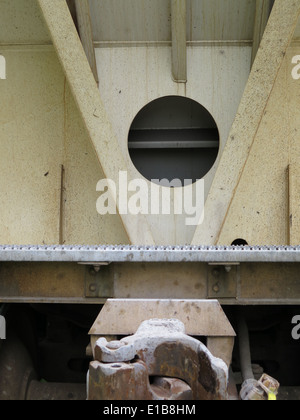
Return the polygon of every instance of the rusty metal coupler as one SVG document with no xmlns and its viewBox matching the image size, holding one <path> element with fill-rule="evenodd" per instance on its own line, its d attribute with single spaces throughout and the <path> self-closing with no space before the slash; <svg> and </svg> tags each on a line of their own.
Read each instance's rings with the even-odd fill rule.
<svg viewBox="0 0 300 420">
<path fill-rule="evenodd" d="M 226 400 L 228 396 L 227 392 L 228 384 L 228 367 L 222 360 L 214 357 L 200 341 L 185 334 L 185 328 L 183 323 L 176 319 L 152 319 L 142 323 L 135 334 L 117 341 L 108 342 L 104 337 L 98 339 L 93 350 L 94 360 L 90 365 L 88 381 L 88 400 L 205 400 Z"/>
</svg>

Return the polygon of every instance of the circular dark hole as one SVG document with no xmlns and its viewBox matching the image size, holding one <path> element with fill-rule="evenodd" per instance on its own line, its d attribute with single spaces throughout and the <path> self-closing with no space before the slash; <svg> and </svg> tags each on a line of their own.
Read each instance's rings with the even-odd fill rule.
<svg viewBox="0 0 300 420">
<path fill-rule="evenodd" d="M 242 239 L 235 239 L 237 240 L 233 241 L 231 245 L 234 246 L 248 246 L 248 244 L 246 240 Z"/>
<path fill-rule="evenodd" d="M 210 171 L 218 156 L 220 143 L 218 129 L 213 117 L 204 107 L 194 100 L 185 97 L 175 96 L 167 96 L 153 101 L 144 107 L 137 115 L 132 124 L 129 132 L 128 143 L 129 154 L 133 163 L 138 171 L 147 179 L 160 185 L 178 187 L 191 184 L 202 178 Z"/>
</svg>

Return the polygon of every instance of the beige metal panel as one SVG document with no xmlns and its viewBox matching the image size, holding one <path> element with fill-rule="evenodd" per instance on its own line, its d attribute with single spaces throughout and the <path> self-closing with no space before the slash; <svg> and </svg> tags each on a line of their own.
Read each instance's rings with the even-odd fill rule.
<svg viewBox="0 0 300 420">
<path fill-rule="evenodd" d="M 105 109 L 97 88 L 95 81 L 81 44 L 69 11 L 67 5 L 64 0 L 52 0 L 50 4 L 47 0 L 38 0 L 40 6 L 47 25 L 73 94 L 80 111 L 81 116 L 88 131 L 90 139 L 106 177 L 116 182 L 118 181 L 119 171 L 124 171 L 128 169 L 121 153 Z M 142 243 L 153 244 L 153 238 L 146 219 L 143 215 L 134 216 L 126 214 L 121 216 L 122 221 L 130 242 L 135 243 Z"/>
<path fill-rule="evenodd" d="M 300 11 L 300 1 L 276 0 L 261 46 L 259 50 L 241 103 L 221 160 L 209 195 L 206 204 L 206 213 L 205 224 L 196 231 L 193 243 L 205 243 L 209 244 L 218 242 L 224 221 L 229 210 L 248 158 L 250 150 L 265 112 L 267 104 L 279 71 L 282 65 L 286 51 L 293 37 Z M 259 180 L 261 168 L 257 168 L 257 177 Z M 264 153 L 264 147 L 259 152 Z M 260 192 L 256 191 L 254 197 Z M 232 159 L 233 155 L 235 159 L 233 163 Z M 251 227 L 255 226 L 254 222 Z"/>
<path fill-rule="evenodd" d="M 159 47 L 131 47 L 129 48 L 111 48 L 96 49 L 96 58 L 99 71 L 102 75 L 99 85 L 100 92 L 106 107 L 107 112 L 127 165 L 133 172 L 135 178 L 142 178 L 140 174 L 133 165 L 128 152 L 128 135 L 131 124 L 136 115 L 146 104 L 159 97 L 164 96 L 181 94 L 180 85 L 172 81 L 171 74 L 171 48 Z M 178 244 L 186 242 L 186 235 L 190 238 L 193 234 L 194 228 L 186 227 L 182 217 L 165 215 L 157 216 L 148 215 L 148 220 L 156 244 Z M 152 187 L 148 181 L 149 193 Z M 175 226 L 179 226 L 180 233 Z"/>
<path fill-rule="evenodd" d="M 104 174 L 99 165 L 98 160 L 79 112 L 69 88 L 66 84 L 65 95 L 65 125 L 64 164 L 65 170 L 63 220 L 63 242 L 67 244 L 85 244 L 89 245 L 98 244 L 123 244 L 128 242 L 128 238 L 124 231 L 121 221 L 118 215 L 110 215 L 102 216 L 97 213 L 96 208 L 96 202 L 100 194 L 96 192 L 96 186 L 99 180 L 104 179 Z"/>
<path fill-rule="evenodd" d="M 299 166 L 298 164 L 290 163 L 288 167 L 288 218 L 287 222 L 288 228 L 288 244 L 295 245 L 300 244 L 300 224 L 299 222 L 300 218 L 299 193 L 300 189 Z"/>
<path fill-rule="evenodd" d="M 234 238 L 245 238 L 249 244 L 285 244 L 298 245 L 300 240 L 299 177 L 300 177 L 299 166 L 300 149 L 299 144 L 300 120 L 299 108 L 300 88 L 299 80 L 294 80 L 292 76 L 293 67 L 292 58 L 299 53 L 298 45 L 293 45 L 287 51 L 286 58 L 279 73 L 264 115 L 258 131 L 241 180 L 231 207 L 226 219 L 219 241 L 221 243 L 230 243 Z M 257 168 L 259 168 L 259 176 L 257 176 Z M 257 229 L 250 229 L 254 225 Z"/>
<path fill-rule="evenodd" d="M 96 53 L 97 64 L 101 75 L 99 89 L 106 106 L 107 112 L 128 167 L 132 167 L 136 177 L 140 177 L 129 158 L 127 140 L 130 127 L 133 120 L 139 111 L 148 103 L 160 97 L 170 95 L 186 95 L 200 103 L 209 110 L 215 119 L 220 132 L 221 144 L 221 150 L 224 147 L 242 95 L 250 70 L 251 47 L 200 47 L 187 47 L 188 67 L 188 82 L 186 86 L 186 92 L 180 89 L 180 85 L 172 81 L 170 72 L 171 66 L 171 47 L 153 47 L 97 48 Z M 148 218 L 156 244 L 177 244 L 190 243 L 195 230 L 195 226 L 185 226 L 185 216 L 150 216 Z M 205 178 L 205 190 L 207 195 L 218 163 Z"/>
<path fill-rule="evenodd" d="M 255 0 L 187 0 L 188 16 L 188 40 L 192 41 L 211 40 L 251 40 L 253 37 L 253 32 L 255 13 Z"/>
<path fill-rule="evenodd" d="M 170 0 L 90 0 L 91 11 L 94 39 L 95 42 L 106 41 L 171 41 L 171 7 Z"/>
<path fill-rule="evenodd" d="M 220 150 L 219 155 L 212 169 L 205 177 L 205 198 L 207 198 L 225 146 L 248 79 L 251 63 L 251 47 L 245 46 L 231 46 L 208 47 L 194 47 L 188 49 L 188 72 L 187 95 L 198 101 L 210 111 L 216 121 L 220 135 Z M 206 222 L 208 214 L 205 214 L 204 225 Z M 232 156 L 231 159 L 229 169 L 232 165 Z"/>
<path fill-rule="evenodd" d="M 300 38 L 300 21 L 298 21 L 298 23 L 296 27 L 296 29 L 294 35 L 294 40 L 299 40 Z"/>
<path fill-rule="evenodd" d="M 66 82 L 55 52 L 52 47 L 6 47 L 1 50 L 7 61 L 7 80 L 0 80 L 0 91 L 3 105 L 0 110 L 0 201 L 1 205 L 0 224 L 0 243 L 11 244 L 56 244 L 60 242 L 74 244 L 124 243 L 128 240 L 118 216 L 101 217 L 96 210 L 96 201 L 98 197 L 96 186 L 103 175 L 82 120 Z M 65 167 L 62 219 L 62 232 L 60 232 L 61 172 L 61 164 Z"/>
<path fill-rule="evenodd" d="M 294 57 L 299 55 L 300 49 L 299 43 L 295 43 L 289 48 L 286 61 L 287 61 L 287 99 L 289 110 L 288 109 L 289 127 L 289 138 L 290 142 L 289 146 L 290 150 L 289 163 L 289 205 L 288 222 L 290 238 L 288 242 L 292 245 L 300 245 L 300 167 L 299 163 L 300 155 L 300 113 L 299 109 L 300 93 L 300 80 L 295 80 L 292 76 L 291 71 L 296 66 L 292 62 Z"/>
<path fill-rule="evenodd" d="M 37 4 L 36 0 L 19 0 L 15 1 L 9 0 L 1 0 L 0 5 L 0 16 L 1 20 L 0 31 L 0 44 L 36 44 L 51 43 L 49 35 L 44 25 L 40 10 Z"/>
<path fill-rule="evenodd" d="M 289 135 L 290 129 L 288 91 L 286 80 L 288 68 L 285 60 L 273 89 L 272 93 L 260 124 L 244 168 L 242 177 L 236 190 L 234 197 L 222 228 L 218 243 L 223 244 L 231 244 L 234 240 L 242 238 L 252 245 L 279 244 L 288 244 L 288 229 L 287 216 L 288 212 L 287 169 L 289 162 Z"/>
<path fill-rule="evenodd" d="M 230 243 L 237 238 L 243 238 L 250 244 L 285 244 L 298 245 L 300 241 L 299 181 L 300 177 L 299 166 L 300 148 L 299 144 L 300 118 L 299 108 L 300 88 L 299 80 L 294 80 L 292 76 L 292 70 L 294 66 L 291 59 L 300 51 L 296 44 L 289 48 L 276 81 L 250 153 L 241 179 L 221 233 L 219 242 L 224 244 Z"/>
<path fill-rule="evenodd" d="M 1 106 L 0 113 L 0 194 L 1 207 L 0 220 L 0 242 L 21 244 L 28 243 L 57 243 L 59 239 L 60 174 L 60 165 L 62 161 L 63 119 L 63 91 L 64 87 L 63 76 L 59 64 L 53 51 L 38 52 L 33 49 L 18 51 L 5 49 L 4 53 L 7 64 L 7 79 L 0 81 Z"/>
</svg>

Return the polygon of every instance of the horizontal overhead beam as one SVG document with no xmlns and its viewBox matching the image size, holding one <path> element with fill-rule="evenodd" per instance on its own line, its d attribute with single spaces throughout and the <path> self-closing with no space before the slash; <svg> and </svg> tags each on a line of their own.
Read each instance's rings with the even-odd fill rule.
<svg viewBox="0 0 300 420">
<path fill-rule="evenodd" d="M 99 82 L 98 78 L 98 74 L 96 62 L 95 52 L 93 43 L 93 39 L 92 26 L 90 13 L 89 0 L 75 0 L 76 13 L 78 25 L 78 28 L 83 47 L 85 51 L 88 60 L 96 81 L 97 83 Z"/>
<path fill-rule="evenodd" d="M 187 46 L 186 25 L 187 13 L 186 0 L 171 0 L 172 28 L 172 73 L 174 81 L 179 82 L 187 82 Z"/>
<path fill-rule="evenodd" d="M 256 0 L 256 10 L 254 28 L 253 42 L 252 53 L 252 64 L 253 64 L 263 36 L 274 2 L 274 0 Z"/>
</svg>

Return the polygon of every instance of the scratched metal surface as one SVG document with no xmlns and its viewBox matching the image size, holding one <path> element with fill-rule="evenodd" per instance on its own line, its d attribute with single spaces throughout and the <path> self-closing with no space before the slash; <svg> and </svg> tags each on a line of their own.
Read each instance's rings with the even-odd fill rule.
<svg viewBox="0 0 300 420">
<path fill-rule="evenodd" d="M 267 246 L 263 247 L 259 246 L 232 247 L 222 246 L 156 246 L 152 247 L 148 246 L 60 246 L 20 246 L 2 245 L 0 248 L 0 261 L 37 262 L 145 262 L 205 262 L 210 263 L 275 262 L 300 262 L 300 247 L 276 246 Z"/>
</svg>

